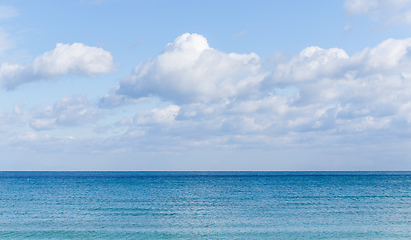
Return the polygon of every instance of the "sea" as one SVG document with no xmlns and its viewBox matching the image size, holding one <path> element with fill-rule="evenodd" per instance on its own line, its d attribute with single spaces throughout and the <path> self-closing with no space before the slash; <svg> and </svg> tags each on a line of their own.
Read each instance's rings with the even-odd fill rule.
<svg viewBox="0 0 411 240">
<path fill-rule="evenodd" d="M 411 172 L 230 172 L 185 172 L 54 172 L 21 172 L 5 171 L 0 173 L 0 239 L 262 239 L 411 239 Z"/>
</svg>

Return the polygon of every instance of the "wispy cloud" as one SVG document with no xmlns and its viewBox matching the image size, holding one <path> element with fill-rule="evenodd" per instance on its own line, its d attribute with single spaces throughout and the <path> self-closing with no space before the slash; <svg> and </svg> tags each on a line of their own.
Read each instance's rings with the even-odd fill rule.
<svg viewBox="0 0 411 240">
<path fill-rule="evenodd" d="M 18 15 L 18 13 L 14 7 L 10 6 L 0 6 L 0 19 L 5 19 L 14 17 Z"/>
<path fill-rule="evenodd" d="M 84 96 L 69 96 L 61 99 L 52 105 L 47 107 L 40 111 L 32 111 L 31 113 L 32 117 L 30 121 L 30 125 L 33 129 L 38 130 L 44 130 L 57 128 L 78 126 L 82 126 L 89 123 L 94 123 L 103 116 L 102 111 L 96 107 L 93 103 Z"/>
<path fill-rule="evenodd" d="M 240 32 L 233 35 L 233 38 L 236 39 L 237 39 L 246 34 L 248 31 L 249 30 L 245 29 L 241 31 Z"/>
<path fill-rule="evenodd" d="M 411 24 L 411 0 L 345 0 L 344 7 L 346 14 L 351 15 L 359 15 L 363 14 L 369 17 L 373 20 L 380 21 L 384 21 L 386 25 L 392 25 L 401 23 L 406 24 Z"/>
<path fill-rule="evenodd" d="M 145 38 L 138 38 L 137 41 L 130 46 L 129 45 L 129 49 L 133 49 L 140 45 L 141 44 L 145 41 Z"/>
<path fill-rule="evenodd" d="M 1 54 L 5 51 L 12 48 L 14 45 L 13 41 L 10 39 L 9 35 L 4 29 L 0 27 L 0 54 Z"/>
<path fill-rule="evenodd" d="M 348 23 L 344 26 L 343 31 L 346 35 L 347 34 L 350 33 L 354 30 L 352 26 L 351 27 L 350 23 Z"/>
</svg>

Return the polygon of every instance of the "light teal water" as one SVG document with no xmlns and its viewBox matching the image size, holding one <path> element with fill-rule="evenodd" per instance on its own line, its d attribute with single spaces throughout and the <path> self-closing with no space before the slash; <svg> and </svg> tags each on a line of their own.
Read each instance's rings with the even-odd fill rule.
<svg viewBox="0 0 411 240">
<path fill-rule="evenodd" d="M 179 239 L 393 239 L 411 238 L 411 172 L 406 172 L 0 172 L 0 239 L 7 239 Z"/>
</svg>

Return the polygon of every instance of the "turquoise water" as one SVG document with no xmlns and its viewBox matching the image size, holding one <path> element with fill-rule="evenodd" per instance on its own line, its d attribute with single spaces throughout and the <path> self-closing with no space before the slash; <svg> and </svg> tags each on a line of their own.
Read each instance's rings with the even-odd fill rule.
<svg viewBox="0 0 411 240">
<path fill-rule="evenodd" d="M 411 238 L 411 172 L 406 172 L 0 172 L 0 239 L 7 239 L 178 239 L 378 239 L 398 239 Z"/>
</svg>

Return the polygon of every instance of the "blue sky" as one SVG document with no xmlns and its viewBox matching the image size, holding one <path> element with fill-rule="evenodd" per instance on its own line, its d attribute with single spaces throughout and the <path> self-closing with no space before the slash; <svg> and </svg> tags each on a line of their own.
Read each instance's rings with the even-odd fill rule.
<svg viewBox="0 0 411 240">
<path fill-rule="evenodd" d="M 2 1 L 0 10 L 0 170 L 410 170 L 411 95 L 411 0 L 279 1 L 86 1 L 15 1 Z"/>
</svg>

